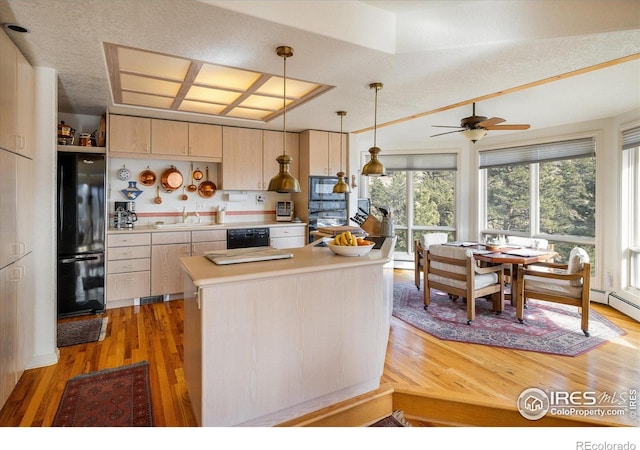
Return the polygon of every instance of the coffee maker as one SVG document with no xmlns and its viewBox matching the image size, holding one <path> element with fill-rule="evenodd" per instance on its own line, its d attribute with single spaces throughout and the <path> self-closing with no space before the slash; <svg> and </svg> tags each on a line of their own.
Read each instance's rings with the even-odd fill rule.
<svg viewBox="0 0 640 450">
<path fill-rule="evenodd" d="M 137 216 L 135 212 L 135 202 L 131 201 L 126 201 L 122 202 L 114 202 L 114 229 L 132 229 L 134 226 L 134 224 L 137 220 Z"/>
</svg>

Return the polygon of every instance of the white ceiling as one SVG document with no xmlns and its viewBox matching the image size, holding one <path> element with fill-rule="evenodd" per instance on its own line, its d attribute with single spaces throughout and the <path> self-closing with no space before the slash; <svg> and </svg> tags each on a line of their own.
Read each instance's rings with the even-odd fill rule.
<svg viewBox="0 0 640 450">
<path fill-rule="evenodd" d="M 329 92 L 286 113 L 287 130 L 321 129 L 339 131 L 338 109 L 348 111 L 343 123 L 344 131 L 360 131 L 374 125 L 374 92 L 368 87 L 373 81 L 385 84 L 378 96 L 378 146 L 384 148 L 424 148 L 464 139 L 458 134 L 429 138 L 445 130 L 431 125 L 458 125 L 461 118 L 471 115 L 471 104 L 432 114 L 424 113 L 635 54 L 631 61 L 478 102 L 476 114 L 501 117 L 508 123 L 530 123 L 532 130 L 570 123 L 612 117 L 640 106 L 640 0 L 428 1 L 314 1 L 112 0 L 0 0 L 0 23 L 17 23 L 31 30 L 26 34 L 7 32 L 33 66 L 55 67 L 59 74 L 59 111 L 68 113 L 99 115 L 107 109 L 116 112 L 282 130 L 281 117 L 267 124 L 113 106 L 102 42 L 112 43 L 268 73 L 282 73 L 282 59 L 274 53 L 277 45 L 293 46 L 295 55 L 287 61 L 287 76 L 336 86 Z M 421 117 L 389 126 L 385 123 L 415 116 Z M 513 133 L 493 130 L 489 135 Z"/>
</svg>

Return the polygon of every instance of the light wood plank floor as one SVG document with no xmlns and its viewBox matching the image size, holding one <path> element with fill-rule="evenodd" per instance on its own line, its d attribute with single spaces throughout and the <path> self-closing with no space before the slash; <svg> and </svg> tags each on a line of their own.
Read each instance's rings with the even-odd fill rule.
<svg viewBox="0 0 640 450">
<path fill-rule="evenodd" d="M 620 392 L 640 387 L 640 324 L 606 306 L 594 304 L 593 308 L 627 331 L 627 335 L 578 357 L 563 357 L 438 340 L 393 318 L 383 380 L 398 386 L 420 387 L 435 393 L 453 393 L 468 396 L 471 402 L 474 398 L 497 398 L 514 402 L 523 389 L 531 387 L 576 391 Z M 51 426 L 67 380 L 76 375 L 146 360 L 150 363 L 150 380 L 155 422 L 157 426 L 183 427 L 196 426 L 185 384 L 182 364 L 183 352 L 183 304 L 181 300 L 147 305 L 106 310 L 105 315 L 110 318 L 105 341 L 60 348 L 60 361 L 53 366 L 27 370 L 0 413 L 0 426 Z M 413 280 L 413 271 L 396 270 L 396 279 Z M 622 420 L 621 424 L 640 425 Z"/>
</svg>

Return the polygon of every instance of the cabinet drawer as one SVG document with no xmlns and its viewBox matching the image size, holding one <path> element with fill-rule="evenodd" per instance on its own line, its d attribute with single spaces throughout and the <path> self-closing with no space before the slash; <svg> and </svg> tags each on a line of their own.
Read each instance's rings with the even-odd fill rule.
<svg viewBox="0 0 640 450">
<path fill-rule="evenodd" d="M 143 271 L 150 271 L 150 258 L 145 258 L 143 259 L 136 259 L 113 261 L 109 262 L 108 267 L 108 274 L 119 273 L 123 273 Z"/>
<path fill-rule="evenodd" d="M 191 256 L 202 256 L 205 252 L 221 250 L 226 250 L 227 246 L 225 241 L 214 241 L 210 242 L 206 242 L 194 243 L 193 242 L 192 247 Z"/>
<path fill-rule="evenodd" d="M 192 231 L 191 242 L 197 242 L 220 241 L 225 241 L 226 243 L 226 238 L 227 234 L 226 230 L 202 230 L 198 231 Z"/>
<path fill-rule="evenodd" d="M 189 231 L 180 231 L 178 232 L 161 232 L 153 233 L 152 238 L 152 244 L 175 244 L 190 243 L 191 236 Z"/>
<path fill-rule="evenodd" d="M 144 297 L 150 296 L 150 272 L 146 271 L 138 272 L 116 274 L 107 274 L 107 301 Z"/>
<path fill-rule="evenodd" d="M 270 228 L 270 238 L 286 237 L 301 236 L 305 236 L 305 226 L 293 226 L 291 227 L 276 227 Z"/>
<path fill-rule="evenodd" d="M 107 248 L 107 261 L 122 260 L 130 259 L 149 258 L 150 256 L 150 246 L 147 245 L 145 246 L 121 247 Z"/>
<path fill-rule="evenodd" d="M 149 245 L 151 242 L 151 233 L 132 233 L 128 234 L 108 235 L 107 240 L 107 247 L 122 247 L 142 245 Z"/>
</svg>

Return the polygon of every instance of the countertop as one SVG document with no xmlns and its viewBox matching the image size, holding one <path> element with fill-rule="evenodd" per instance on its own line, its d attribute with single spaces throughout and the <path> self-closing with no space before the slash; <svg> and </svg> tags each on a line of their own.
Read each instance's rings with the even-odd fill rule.
<svg viewBox="0 0 640 450">
<path fill-rule="evenodd" d="M 386 239 L 381 248 L 377 250 L 371 250 L 367 255 L 350 257 L 336 255 L 327 247 L 317 247 L 318 241 L 301 248 L 289 249 L 294 257 L 287 259 L 223 265 L 216 265 L 204 256 L 184 257 L 180 259 L 181 265 L 196 287 L 201 287 L 274 277 L 321 271 L 333 270 L 350 267 L 385 264 L 392 259 L 396 237 Z"/>
<path fill-rule="evenodd" d="M 238 222 L 218 224 L 216 223 L 170 224 L 168 226 L 157 228 L 152 225 L 142 225 L 129 229 L 120 229 L 108 228 L 107 234 L 142 233 L 157 232 L 187 231 L 208 230 L 225 229 L 258 228 L 265 227 L 269 228 L 297 226 L 306 226 L 307 222 L 290 222 L 274 221 L 272 222 Z"/>
</svg>

